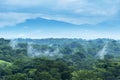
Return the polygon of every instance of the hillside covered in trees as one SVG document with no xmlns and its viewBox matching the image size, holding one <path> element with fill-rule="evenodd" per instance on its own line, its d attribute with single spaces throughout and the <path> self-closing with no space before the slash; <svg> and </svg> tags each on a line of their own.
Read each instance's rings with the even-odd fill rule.
<svg viewBox="0 0 120 80">
<path fill-rule="evenodd" d="M 64 38 L 58 39 L 59 38 L 53 39 L 54 38 L 42 39 L 5 39 L 1 38 L 0 41 L 0 80 L 119 80 L 120 78 L 120 40 L 104 39 L 87 40 L 79 39 L 68 39 Z"/>
</svg>

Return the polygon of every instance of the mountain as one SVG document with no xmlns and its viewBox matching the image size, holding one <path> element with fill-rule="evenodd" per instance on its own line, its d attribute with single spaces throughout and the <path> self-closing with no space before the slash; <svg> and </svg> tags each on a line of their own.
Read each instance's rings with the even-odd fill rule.
<svg viewBox="0 0 120 80">
<path fill-rule="evenodd" d="M 25 32 L 27 30 L 31 32 L 32 30 L 33 32 L 34 34 L 34 31 L 39 30 L 46 30 L 44 31 L 55 30 L 53 31 L 58 30 L 67 30 L 65 29 L 69 30 L 77 28 L 79 28 L 78 25 L 73 24 L 61 21 L 51 20 L 40 18 L 37 18 L 33 19 L 28 19 L 24 22 L 20 23 L 10 27 L 10 26 L 3 28 L 4 31 L 10 31 L 15 32 L 13 31 L 20 32 Z"/>
<path fill-rule="evenodd" d="M 0 30 L 1 35 L 0 36 L 5 38 L 8 37 L 7 35 L 9 34 L 9 37 L 12 38 L 21 38 L 19 37 L 26 38 L 52 38 L 50 37 L 55 38 L 82 38 L 87 39 L 104 38 L 108 38 L 110 37 L 107 36 L 112 35 L 110 38 L 113 38 L 117 35 L 115 33 L 113 36 L 112 31 L 113 32 L 117 31 L 119 34 L 119 20 L 111 20 L 102 22 L 98 24 L 84 24 L 78 25 L 74 24 L 61 21 L 54 20 L 50 20 L 41 18 L 36 18 L 34 19 L 28 19 L 24 22 L 14 25 L 15 26 L 10 26 L 2 28 Z M 111 31 L 111 34 L 108 35 L 108 33 Z M 110 22 L 112 23 L 109 23 Z M 101 36 L 102 35 L 104 36 Z"/>
<path fill-rule="evenodd" d="M 68 27 L 66 26 L 77 26 L 77 25 L 65 22 L 62 21 L 52 20 L 40 18 L 35 18 L 37 19 L 28 19 L 23 23 L 22 23 L 16 25 L 23 26 L 40 26 L 38 27 L 47 26 L 45 27 L 50 26 L 51 27 L 56 26 L 54 27 L 60 26 L 58 27 L 62 26 L 60 27 L 64 26 Z"/>
</svg>

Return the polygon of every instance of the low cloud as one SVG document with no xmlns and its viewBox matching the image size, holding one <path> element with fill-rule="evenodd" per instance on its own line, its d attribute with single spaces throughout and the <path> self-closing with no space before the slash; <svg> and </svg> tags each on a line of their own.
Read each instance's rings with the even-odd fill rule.
<svg viewBox="0 0 120 80">
<path fill-rule="evenodd" d="M 11 12 L 7 13 L 0 13 L 0 27 L 11 26 L 13 26 L 19 23 L 21 23 L 25 21 L 27 20 L 25 19 L 33 19 L 41 15 L 42 14 L 38 14 L 26 13 L 18 13 Z"/>
<path fill-rule="evenodd" d="M 49 19 L 58 20 L 75 24 L 96 24 L 107 20 L 112 19 L 118 16 L 120 8 L 120 0 L 98 0 L 100 1 L 92 0 L 93 1 L 89 0 L 0 0 L 0 27 L 11 26 L 16 25 L 16 24 L 24 22 L 26 19 L 30 19 L 40 17 Z"/>
</svg>

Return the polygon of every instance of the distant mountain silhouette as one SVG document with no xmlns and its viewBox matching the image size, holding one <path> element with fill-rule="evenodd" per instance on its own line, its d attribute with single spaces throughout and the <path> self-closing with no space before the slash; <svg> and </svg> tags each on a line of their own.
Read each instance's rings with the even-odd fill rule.
<svg viewBox="0 0 120 80">
<path fill-rule="evenodd" d="M 41 18 L 38 18 L 34 19 L 28 19 L 23 23 L 18 24 L 18 25 L 23 26 L 77 26 L 77 25 L 65 22 L 61 21 L 51 20 Z"/>
<path fill-rule="evenodd" d="M 26 29 L 29 28 L 28 31 L 31 30 L 38 30 L 36 29 L 40 30 L 38 29 L 49 30 L 63 30 L 65 31 L 70 30 L 75 30 L 73 31 L 78 30 L 84 29 L 85 30 L 101 31 L 106 31 L 117 30 L 115 29 L 119 30 L 118 24 L 119 26 L 119 23 L 120 25 L 119 20 L 111 20 L 107 21 L 109 20 L 96 24 L 82 24 L 78 25 L 70 23 L 68 23 L 63 21 L 53 20 L 40 18 L 37 18 L 33 19 L 27 19 L 25 22 L 14 25 L 16 26 L 10 27 L 6 27 L 6 29 L 10 31 L 12 30 L 17 31 L 17 30 L 22 31 L 24 31 L 24 29 L 28 30 Z"/>
</svg>

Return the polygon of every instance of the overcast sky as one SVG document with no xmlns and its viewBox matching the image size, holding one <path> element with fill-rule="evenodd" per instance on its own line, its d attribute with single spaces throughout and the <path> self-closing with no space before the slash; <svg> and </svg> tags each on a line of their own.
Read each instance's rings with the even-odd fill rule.
<svg viewBox="0 0 120 80">
<path fill-rule="evenodd" d="M 21 33 L 16 35 L 11 31 L 11 35 L 15 35 L 7 37 L 10 31 L 5 31 L 7 27 L 14 26 L 16 26 L 16 24 L 23 23 L 28 19 L 42 18 L 46 19 L 53 20 L 61 21 L 71 23 L 77 25 L 87 24 L 92 25 L 97 25 L 104 22 L 111 23 L 111 22 L 112 21 L 116 21 L 120 22 L 120 0 L 0 0 L 0 29 L 2 29 L 2 31 L 0 33 L 0 37 L 1 37 L 10 38 L 21 37 L 23 35 L 24 35 L 25 38 L 27 34 L 27 37 L 36 38 L 49 37 L 49 35 L 45 34 L 44 34 L 41 36 L 36 36 L 21 32 Z M 90 36 L 87 34 L 83 33 L 85 31 L 79 30 L 77 30 L 79 31 L 72 36 L 73 37 L 82 38 L 102 38 L 103 37 L 108 38 L 106 37 L 111 38 L 120 39 L 118 35 L 120 35 L 119 31 L 117 32 L 103 31 L 105 32 L 99 32 L 92 30 L 87 30 L 88 33 L 92 35 Z M 65 34 L 60 35 L 62 33 L 57 33 L 58 35 L 53 35 L 52 33 L 50 37 L 57 37 L 55 36 L 62 37 L 71 37 L 70 35 L 71 31 L 70 32 L 68 28 L 68 34 L 65 35 L 67 36 L 61 36 Z M 34 32 L 32 33 L 39 35 L 40 30 L 38 33 Z M 120 24 L 118 24 L 117 27 L 117 30 L 120 27 Z M 113 25 L 115 23 L 113 22 L 112 22 Z M 112 27 L 116 27 L 117 26 L 112 26 Z M 81 34 L 82 33 L 82 35 L 78 35 Z M 22 35 L 20 36 L 17 35 Z"/>
</svg>

